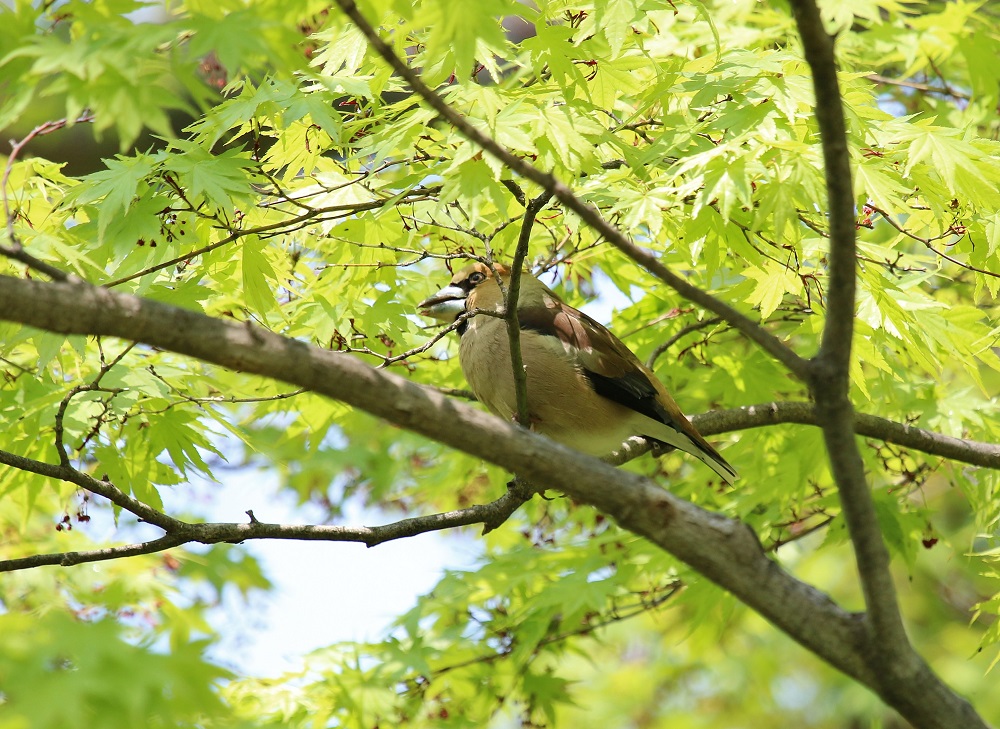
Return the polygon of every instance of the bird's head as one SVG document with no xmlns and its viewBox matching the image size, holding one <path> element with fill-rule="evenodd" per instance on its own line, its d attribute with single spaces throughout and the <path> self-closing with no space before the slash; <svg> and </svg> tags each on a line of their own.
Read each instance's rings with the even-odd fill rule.
<svg viewBox="0 0 1000 729">
<path fill-rule="evenodd" d="M 488 266 L 480 262 L 476 262 L 462 269 L 455 274 L 448 285 L 418 305 L 421 314 L 451 323 L 464 312 L 477 309 L 500 310 L 503 305 L 503 295 L 497 282 L 496 275 L 500 276 L 506 287 L 510 273 L 508 267 L 498 264 L 494 266 L 496 273 Z"/>
</svg>

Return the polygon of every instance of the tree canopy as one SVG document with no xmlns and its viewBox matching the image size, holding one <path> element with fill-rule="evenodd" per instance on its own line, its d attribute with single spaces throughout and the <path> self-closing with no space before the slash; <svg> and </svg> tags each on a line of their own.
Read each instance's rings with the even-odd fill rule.
<svg viewBox="0 0 1000 729">
<path fill-rule="evenodd" d="M 14 3 L 0 9 L 0 126 L 14 140 L 3 165 L 0 246 L 0 404 L 5 430 L 0 456 L 0 729 L 63 727 L 757 727 L 976 727 L 1000 720 L 993 668 L 1000 655 L 1000 422 L 997 417 L 1000 262 L 1000 25 L 991 3 L 860 1 L 841 3 L 674 0 L 258 2 L 188 0 L 159 7 L 126 0 Z M 654 459 L 642 442 L 627 442 L 612 465 L 573 452 L 475 406 L 457 365 L 457 334 L 418 316 L 417 305 L 469 260 L 525 266 L 575 306 L 621 300 L 605 322 L 657 375 L 742 477 L 730 487 L 695 460 L 675 453 Z M 472 526 L 484 552 L 475 569 L 449 572 L 376 642 L 331 645 L 302 658 L 301 672 L 266 676 L 237 675 L 205 655 L 218 636 L 204 612 L 223 589 L 268 590 L 268 576 L 239 544 L 265 538 L 383 543 Z M 219 524 L 165 508 L 163 495 L 199 476 L 222 480 L 228 467 L 274 469 L 286 491 L 327 510 L 323 525 L 276 524 L 250 511 L 246 523 Z M 378 506 L 388 519 L 378 528 L 343 522 L 345 504 Z M 119 529 L 112 541 L 87 529 L 93 513 L 112 511 Z M 116 145 L 98 164 L 87 153 Z"/>
</svg>

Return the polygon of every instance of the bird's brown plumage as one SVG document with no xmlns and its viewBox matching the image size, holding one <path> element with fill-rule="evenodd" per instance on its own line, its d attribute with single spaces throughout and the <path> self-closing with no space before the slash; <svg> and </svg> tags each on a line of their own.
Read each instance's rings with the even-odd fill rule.
<svg viewBox="0 0 1000 729">
<path fill-rule="evenodd" d="M 527 273 L 522 275 L 518 304 L 522 357 L 526 369 L 529 412 L 532 429 L 584 452 L 603 457 L 620 447 L 627 438 L 638 434 L 695 455 L 728 482 L 738 477 L 735 470 L 694 428 L 656 376 L 618 339 L 602 325 L 562 301 L 540 281 Z M 511 419 L 517 413 L 506 320 L 481 314 L 461 324 L 460 362 L 470 388 L 489 410 L 502 417 Z M 425 314 L 450 321 L 465 311 L 503 311 L 504 296 L 495 276 L 509 282 L 509 269 L 495 265 L 496 273 L 483 263 L 475 263 L 456 273 L 449 285 L 420 305 Z"/>
</svg>

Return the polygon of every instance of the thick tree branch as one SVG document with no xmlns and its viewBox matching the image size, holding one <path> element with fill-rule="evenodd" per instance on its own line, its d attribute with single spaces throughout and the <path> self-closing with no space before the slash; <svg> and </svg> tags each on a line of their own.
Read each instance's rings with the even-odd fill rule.
<svg viewBox="0 0 1000 729">
<path fill-rule="evenodd" d="M 809 373 L 807 363 L 779 339 L 733 307 L 692 284 L 663 265 L 655 254 L 637 246 L 617 228 L 605 220 L 598 209 L 579 198 L 565 184 L 508 150 L 474 126 L 439 94 L 427 86 L 381 37 L 360 12 L 353 0 L 336 0 L 338 5 L 366 37 L 371 46 L 412 89 L 419 96 L 461 134 L 499 160 L 515 173 L 535 183 L 551 194 L 602 237 L 687 299 L 723 318 L 783 364 L 803 381 Z"/>
<path fill-rule="evenodd" d="M 751 530 L 741 523 L 703 510 L 670 494 L 648 479 L 618 469 L 386 371 L 371 368 L 354 358 L 288 339 L 251 324 L 211 318 L 198 313 L 88 285 L 45 283 L 0 276 L 0 318 L 56 332 L 114 336 L 201 359 L 232 370 L 266 376 L 331 397 L 515 472 L 534 484 L 563 491 L 577 500 L 595 506 L 627 528 L 650 539 L 737 596 L 804 645 L 845 672 L 870 686 L 876 680 L 864 658 L 865 636 L 859 619 L 836 606 L 825 595 L 788 575 L 767 558 Z M 91 479 L 81 486 L 100 493 L 109 491 L 108 484 Z M 69 474 L 55 466 L 45 468 L 46 474 L 59 479 Z M 16 458 L 5 461 L 16 467 L 31 466 Z M 122 498 L 114 488 L 109 497 Z M 186 526 L 175 522 L 179 533 Z"/>
<path fill-rule="evenodd" d="M 876 691 L 919 728 L 985 727 L 969 706 L 942 684 L 917 656 L 919 692 L 893 692 L 882 678 L 863 617 L 844 611 L 821 592 L 789 575 L 767 557 L 755 535 L 745 524 L 696 507 L 641 476 L 618 469 L 386 371 L 373 369 L 354 358 L 288 339 L 251 324 L 212 318 L 195 312 L 83 284 L 47 283 L 0 276 L 0 318 L 60 333 L 110 336 L 140 342 L 238 371 L 265 376 L 334 398 L 408 429 L 516 472 L 533 484 L 562 491 L 580 502 L 591 504 L 629 530 L 650 540 L 728 591 L 821 658 Z M 934 696 L 947 710 L 950 723 L 925 718 L 925 698 Z M 131 499 L 106 483 L 92 479 L 82 486 L 115 499 Z M 241 539 L 265 527 L 250 523 L 222 536 Z M 48 475 L 59 479 L 68 474 L 53 465 Z M 179 535 L 188 525 L 172 520 Z M 15 458 L 5 462 L 18 468 L 26 465 Z"/>
<path fill-rule="evenodd" d="M 288 539 L 364 542 L 369 548 L 388 541 L 435 531 L 482 523 L 485 533 L 498 527 L 535 492 L 520 483 L 496 501 L 459 510 L 408 519 L 378 527 L 337 528 L 266 525 L 259 531 L 247 531 L 243 524 L 225 525 L 230 531 L 214 531 L 212 540 L 202 531 L 195 537 L 170 533 L 165 537 L 148 542 L 90 551 L 39 555 L 0 562 L 0 572 L 11 571 L 55 564 L 66 566 L 93 561 L 103 561 L 166 550 L 189 542 L 212 543 L 220 541 L 279 538 Z M 1000 445 L 959 439 L 871 415 L 856 414 L 855 432 L 930 454 L 989 468 L 1000 469 Z M 692 415 L 691 420 L 704 435 L 712 435 L 785 423 L 818 425 L 815 407 L 809 402 L 786 401 L 766 403 Z M 20 469 L 74 483 L 95 492 L 85 474 L 19 456 L 0 450 L 0 462 Z M 615 466 L 649 452 L 650 446 L 643 438 L 635 438 L 624 444 L 617 454 L 603 460 Z M 135 503 L 118 503 L 121 507 L 134 513 Z M 184 529 L 196 530 L 203 525 L 185 523 Z"/>
<path fill-rule="evenodd" d="M 853 547 L 867 610 L 866 624 L 872 635 L 871 657 L 877 669 L 881 693 L 897 702 L 908 696 L 920 706 L 919 722 L 912 716 L 906 717 L 915 723 L 939 726 L 972 726 L 974 712 L 941 683 L 911 646 L 905 630 L 890 569 L 890 556 L 883 538 L 854 433 L 855 416 L 849 396 L 849 385 L 856 288 L 856 235 L 852 182 L 845 121 L 838 80 L 833 38 L 826 31 L 814 0 L 792 0 L 791 4 L 807 61 L 812 72 L 816 101 L 815 112 L 821 135 L 830 226 L 829 281 L 827 293 L 827 315 L 819 351 L 809 366 L 809 381 Z"/>
</svg>

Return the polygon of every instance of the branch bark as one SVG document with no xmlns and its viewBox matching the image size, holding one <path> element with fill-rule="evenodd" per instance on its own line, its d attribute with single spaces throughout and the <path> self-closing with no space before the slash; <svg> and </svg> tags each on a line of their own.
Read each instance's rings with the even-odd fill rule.
<svg viewBox="0 0 1000 729">
<path fill-rule="evenodd" d="M 874 637 L 887 653 L 888 662 L 897 663 L 913 653 L 903 623 L 890 570 L 890 555 L 883 539 L 853 430 L 854 412 L 849 397 L 849 384 L 856 288 L 856 244 L 853 189 L 846 129 L 838 80 L 833 37 L 827 33 L 814 0 L 793 0 L 792 7 L 807 61 L 812 72 L 816 103 L 816 114 L 822 144 L 830 226 L 829 277 L 826 318 L 819 352 L 810 362 L 810 388 L 816 399 L 818 413 L 851 538 Z"/>
<path fill-rule="evenodd" d="M 815 0 L 792 0 L 792 9 L 812 76 L 816 100 L 815 112 L 822 144 L 830 230 L 829 277 L 826 320 L 818 354 L 809 362 L 807 379 L 813 396 L 853 547 L 866 607 L 864 630 L 870 637 L 870 664 L 876 669 L 879 693 L 916 726 L 938 727 L 985 726 L 970 705 L 949 689 L 932 671 L 912 647 L 903 622 L 890 569 L 890 558 L 880 527 L 854 433 L 855 416 L 849 393 L 856 286 L 856 245 L 853 191 L 845 121 L 838 79 L 833 37 L 826 32 Z"/>
<path fill-rule="evenodd" d="M 511 273 L 505 301 L 505 314 L 513 374 L 518 422 L 525 427 L 530 426 L 527 386 L 527 374 L 521 353 L 520 328 L 517 306 L 520 292 L 520 282 L 525 259 L 527 255 L 531 233 L 537 214 L 552 197 L 551 191 L 545 191 L 526 204 L 519 235 L 511 266 Z"/>
<path fill-rule="evenodd" d="M 373 547 L 386 542 L 430 532 L 482 523 L 486 533 L 499 526 L 537 491 L 530 486 L 517 481 L 504 495 L 492 502 L 453 511 L 405 519 L 381 526 L 295 525 L 264 523 L 253 517 L 246 523 L 189 523 L 170 518 L 145 505 L 141 512 L 153 511 L 161 517 L 159 526 L 167 531 L 163 537 L 145 542 L 91 550 L 37 555 L 0 561 L 0 573 L 54 565 L 66 567 L 84 563 L 111 560 L 163 551 L 190 543 L 211 544 L 240 542 L 259 539 L 276 539 L 308 541 L 354 542 Z M 65 469 L 0 451 L 0 461 L 28 471 L 77 483 Z M 58 469 L 61 475 L 56 476 L 52 469 Z"/>
<path fill-rule="evenodd" d="M 667 492 L 652 481 L 618 469 L 386 371 L 376 370 L 355 359 L 289 339 L 252 325 L 216 319 L 198 313 L 84 284 L 48 283 L 0 276 L 0 318 L 55 332 L 112 336 L 165 349 L 238 371 L 269 377 L 331 397 L 515 472 L 534 484 L 560 490 L 581 502 L 591 504 L 629 530 L 665 549 L 735 596 L 815 654 L 877 692 L 919 728 L 986 727 L 969 705 L 940 682 L 925 664 L 915 676 L 921 691 L 893 692 L 881 678 L 863 616 L 846 612 L 821 592 L 789 575 L 767 557 L 754 533 L 742 523 L 702 509 Z M 947 710 L 942 721 L 940 712 L 928 712 L 928 699 Z M 256 527 L 252 524 L 239 525 L 242 534 Z"/>
<path fill-rule="evenodd" d="M 873 415 L 854 412 L 853 430 L 856 434 L 874 438 L 928 454 L 985 468 L 1000 469 L 1000 444 L 989 443 L 953 437 Z M 693 423 L 706 436 L 783 423 L 790 423 L 817 426 L 821 425 L 816 406 L 805 401 L 775 401 L 725 410 L 713 411 L 690 416 Z"/>
<path fill-rule="evenodd" d="M 169 532 L 165 537 L 147 542 L 93 550 L 46 554 L 0 561 L 0 573 L 51 565 L 69 566 L 86 562 L 103 561 L 162 551 L 191 542 L 207 544 L 258 539 L 281 539 L 362 542 L 369 547 L 397 539 L 474 524 L 484 524 L 483 534 L 497 528 L 537 491 L 520 481 L 503 496 L 493 502 L 453 511 L 410 518 L 374 527 L 335 527 L 264 524 L 252 520 L 250 525 L 228 524 L 208 530 L 205 525 L 169 521 L 170 517 L 136 501 L 123 502 L 109 482 L 94 480 L 83 472 L 30 459 L 0 450 L 0 463 L 22 470 L 73 483 L 89 491 L 118 499 L 115 503 L 149 523 L 159 524 Z M 990 468 L 1000 468 L 1000 445 L 955 438 L 871 415 L 856 414 L 855 432 L 930 454 Z M 711 435 L 785 423 L 819 426 L 814 406 L 809 402 L 786 401 L 766 403 L 692 415 L 691 420 L 704 435 Z M 613 465 L 620 465 L 651 451 L 649 443 L 641 438 L 632 438 L 617 453 L 602 460 Z"/>
</svg>

